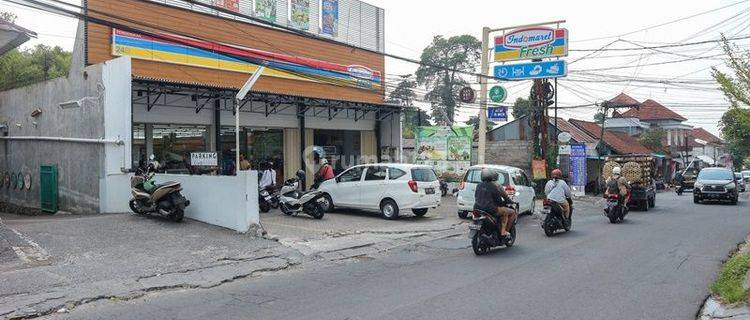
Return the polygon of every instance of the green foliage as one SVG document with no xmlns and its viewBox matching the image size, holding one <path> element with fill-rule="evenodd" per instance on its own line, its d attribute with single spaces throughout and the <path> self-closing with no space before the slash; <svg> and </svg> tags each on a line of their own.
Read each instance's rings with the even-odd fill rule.
<svg viewBox="0 0 750 320">
<path fill-rule="evenodd" d="M 439 35 L 434 37 L 432 43 L 424 49 L 421 55 L 422 65 L 417 69 L 416 76 L 417 84 L 425 86 L 428 91 L 425 98 L 432 102 L 432 116 L 437 123 L 444 125 L 453 123 L 456 108 L 461 104 L 457 98 L 459 89 L 468 83 L 463 77 L 462 72 L 475 72 L 480 61 L 481 42 L 471 35 L 454 36 L 447 39 Z"/>
<path fill-rule="evenodd" d="M 528 99 L 524 99 L 526 98 L 519 97 L 515 101 L 511 112 L 515 120 L 516 119 L 517 119 L 527 115 L 529 115 L 531 107 L 531 101 Z"/>
<path fill-rule="evenodd" d="M 730 75 L 713 68 L 712 75 L 718 83 L 725 96 L 732 106 L 722 117 L 720 121 L 720 127 L 722 130 L 722 136 L 729 145 L 729 149 L 733 157 L 735 167 L 741 167 L 746 160 L 750 157 L 750 109 L 745 108 L 750 105 L 750 51 L 742 50 L 735 45 L 732 45 L 723 37 L 723 49 L 729 58 L 727 66 L 733 71 L 734 75 Z"/>
<path fill-rule="evenodd" d="M 411 79 L 411 74 L 403 77 L 394 90 L 389 95 L 390 102 L 398 104 L 404 107 L 404 117 L 402 133 L 403 138 L 410 139 L 414 139 L 414 128 L 417 126 L 426 126 L 430 125 L 431 116 L 424 111 L 414 106 L 413 101 L 417 98 L 414 90 L 417 86 L 416 82 Z"/>
<path fill-rule="evenodd" d="M 741 253 L 734 256 L 727 261 L 721 269 L 717 280 L 711 285 L 710 289 L 713 294 L 719 297 L 726 303 L 735 303 L 745 300 L 748 295 L 748 291 L 743 287 L 745 276 L 750 268 L 750 253 Z"/>
<path fill-rule="evenodd" d="M 465 124 L 473 127 L 475 131 L 478 131 L 479 127 L 479 120 L 478 116 L 471 116 L 469 120 L 465 121 Z M 498 124 L 492 121 L 488 120 L 486 122 L 486 128 L 488 131 L 494 128 L 494 127 Z"/>
<path fill-rule="evenodd" d="M 664 129 L 660 128 L 656 128 L 643 132 L 639 138 L 639 142 L 644 146 L 650 150 L 658 152 L 663 150 L 663 140 L 667 138 L 667 133 Z"/>
<path fill-rule="evenodd" d="M 6 90 L 24 86 L 38 82 L 63 76 L 67 76 L 71 64 L 72 54 L 58 46 L 53 48 L 39 43 L 35 47 L 27 49 L 21 51 L 17 49 L 12 50 L 0 57 L 0 90 Z"/>
<path fill-rule="evenodd" d="M 602 111 L 598 112 L 594 115 L 594 119 L 596 123 L 601 123 L 603 122 L 605 118 L 605 115 Z"/>
</svg>

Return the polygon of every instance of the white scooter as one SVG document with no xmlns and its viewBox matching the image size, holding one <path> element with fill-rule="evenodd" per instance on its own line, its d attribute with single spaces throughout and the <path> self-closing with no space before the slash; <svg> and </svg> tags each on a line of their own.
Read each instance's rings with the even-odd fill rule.
<svg viewBox="0 0 750 320">
<path fill-rule="evenodd" d="M 285 182 L 279 193 L 280 210 L 287 215 L 296 215 L 300 213 L 304 213 L 309 215 L 316 219 L 322 219 L 324 215 L 324 211 L 322 206 L 318 201 L 322 199 L 323 193 L 319 191 L 314 190 L 303 192 L 299 188 L 301 181 L 304 181 L 304 171 L 301 170 L 297 172 L 297 178 L 290 179 Z"/>
</svg>

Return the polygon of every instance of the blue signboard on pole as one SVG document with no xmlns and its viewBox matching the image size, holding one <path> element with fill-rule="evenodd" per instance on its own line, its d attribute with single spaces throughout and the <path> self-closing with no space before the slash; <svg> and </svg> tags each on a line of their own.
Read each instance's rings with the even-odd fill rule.
<svg viewBox="0 0 750 320">
<path fill-rule="evenodd" d="M 570 144 L 570 178 L 572 186 L 585 186 L 587 181 L 587 174 L 586 151 L 586 144 Z"/>
<path fill-rule="evenodd" d="M 499 106 L 501 107 L 488 107 L 487 111 L 488 115 L 487 116 L 489 120 L 503 121 L 507 121 L 507 107 Z"/>
<path fill-rule="evenodd" d="M 535 62 L 516 64 L 496 65 L 494 68 L 494 77 L 509 80 L 521 80 L 547 78 L 555 78 L 567 76 L 567 63 L 563 60 L 552 60 L 554 61 Z"/>
</svg>

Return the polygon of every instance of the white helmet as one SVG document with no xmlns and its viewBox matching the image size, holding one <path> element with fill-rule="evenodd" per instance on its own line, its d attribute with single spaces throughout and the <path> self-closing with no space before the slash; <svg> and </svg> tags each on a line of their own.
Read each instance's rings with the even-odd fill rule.
<svg viewBox="0 0 750 320">
<path fill-rule="evenodd" d="M 621 173 L 621 168 L 619 167 L 614 167 L 612 170 L 612 174 L 615 175 L 620 175 Z"/>
<path fill-rule="evenodd" d="M 320 164 L 323 165 L 329 164 L 328 163 L 328 162 L 326 158 L 321 158 L 320 160 Z"/>
</svg>

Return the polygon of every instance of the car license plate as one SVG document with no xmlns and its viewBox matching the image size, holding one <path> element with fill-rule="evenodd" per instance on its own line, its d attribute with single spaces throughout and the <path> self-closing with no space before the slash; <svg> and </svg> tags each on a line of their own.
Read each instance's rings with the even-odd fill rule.
<svg viewBox="0 0 750 320">
<path fill-rule="evenodd" d="M 475 224 L 469 224 L 469 229 L 472 230 L 477 230 L 481 229 L 481 225 Z"/>
<path fill-rule="evenodd" d="M 426 188 L 425 190 L 425 194 L 433 194 L 435 193 L 435 189 L 433 188 Z"/>
</svg>

